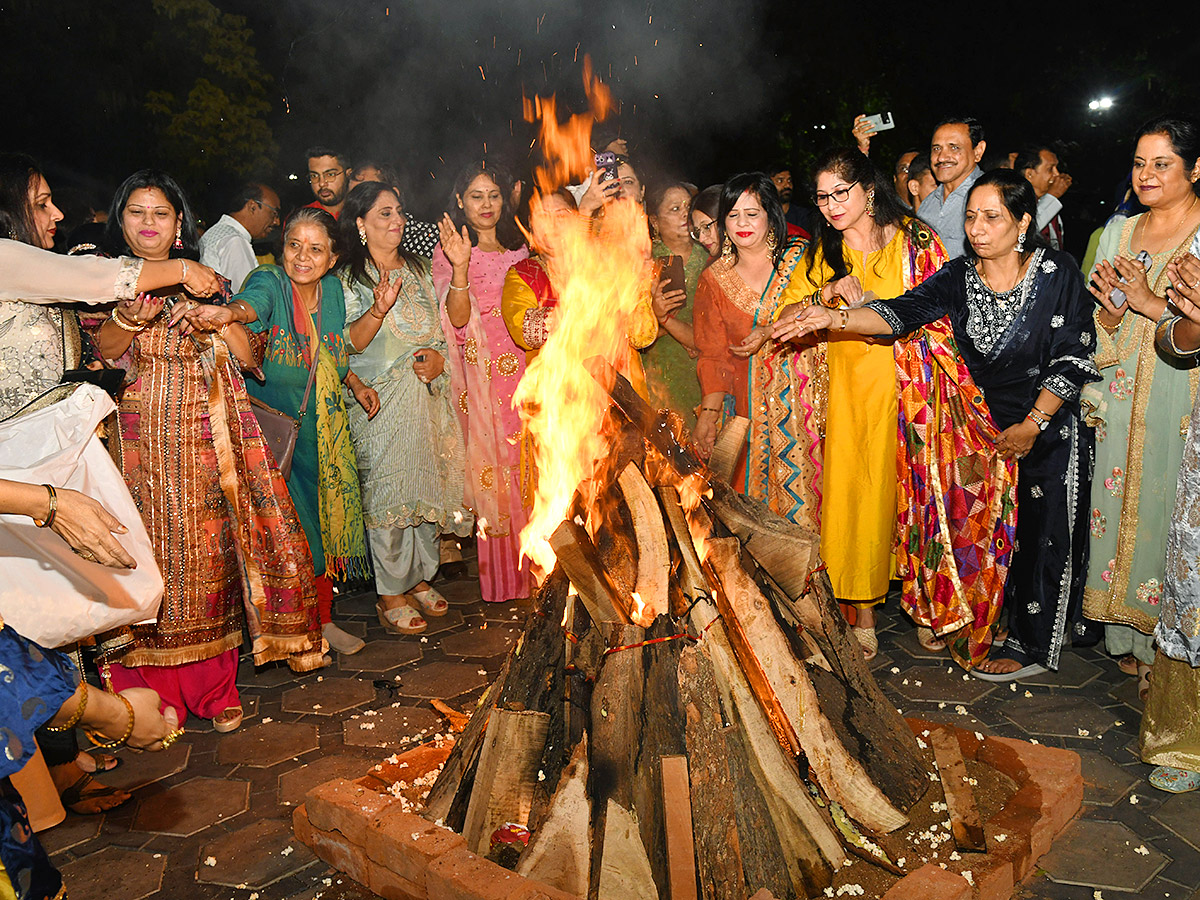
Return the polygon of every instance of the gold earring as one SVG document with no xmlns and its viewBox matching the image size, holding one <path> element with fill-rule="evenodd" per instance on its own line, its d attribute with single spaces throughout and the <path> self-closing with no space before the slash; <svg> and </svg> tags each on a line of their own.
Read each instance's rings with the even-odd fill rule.
<svg viewBox="0 0 1200 900">
<path fill-rule="evenodd" d="M 732 244 L 728 235 L 725 235 L 722 246 L 722 257 L 727 260 L 732 258 L 733 254 L 733 249 Z"/>
<path fill-rule="evenodd" d="M 777 238 L 775 233 L 773 230 L 768 232 L 766 243 L 769 253 L 774 254 L 778 244 Z"/>
<path fill-rule="evenodd" d="M 874 207 L 875 191 L 873 187 L 867 192 L 865 210 L 866 214 L 871 217 L 874 217 Z"/>
<path fill-rule="evenodd" d="M 364 229 L 360 227 L 358 232 L 360 239 L 361 245 L 365 246 L 367 242 L 366 234 Z"/>
</svg>

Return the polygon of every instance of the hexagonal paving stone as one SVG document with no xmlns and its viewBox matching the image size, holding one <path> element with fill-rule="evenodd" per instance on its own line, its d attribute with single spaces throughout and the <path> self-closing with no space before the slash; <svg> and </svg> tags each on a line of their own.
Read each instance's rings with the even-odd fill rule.
<svg viewBox="0 0 1200 900">
<path fill-rule="evenodd" d="M 483 603 L 483 612 L 486 618 L 491 621 L 511 622 L 522 625 L 532 608 L 532 601 L 528 599 L 513 600 L 497 603 Z"/>
<path fill-rule="evenodd" d="M 310 724 L 277 722 L 273 721 L 241 729 L 222 738 L 218 748 L 218 763 L 228 765 L 244 765 L 257 768 L 266 768 L 316 749 L 319 745 L 317 726 Z"/>
<path fill-rule="evenodd" d="M 90 815 L 77 815 L 68 811 L 66 819 L 59 824 L 38 834 L 38 839 L 47 853 L 51 855 L 81 844 L 97 836 L 105 818 L 104 814 Z"/>
<path fill-rule="evenodd" d="M 244 694 L 240 694 L 240 700 L 243 711 L 243 722 L 247 722 L 258 717 L 258 697 Z M 200 733 L 216 731 L 210 719 L 203 719 L 193 716 L 189 716 L 186 727 L 191 731 Z"/>
<path fill-rule="evenodd" d="M 1020 683 L 1065 688 L 1081 688 L 1103 674 L 1103 668 L 1082 658 L 1074 652 L 1066 651 L 1061 654 L 1058 671 L 1050 671 L 1024 679 Z"/>
<path fill-rule="evenodd" d="M 897 634 L 893 640 L 894 646 L 904 651 L 914 658 L 923 659 L 933 659 L 941 661 L 950 661 L 947 650 L 935 651 L 929 651 L 920 646 L 917 636 L 916 627 L 910 627 Z"/>
<path fill-rule="evenodd" d="M 250 783 L 245 781 L 201 777 L 192 780 L 145 799 L 139 805 L 131 829 L 185 837 L 196 833 L 219 821 L 226 820 L 245 811 L 248 807 Z"/>
<path fill-rule="evenodd" d="M 1078 751 L 1080 757 L 1084 784 L 1084 795 L 1083 802 L 1090 805 L 1109 806 L 1124 798 L 1133 786 L 1142 780 L 1131 770 L 1114 763 L 1107 757 L 1090 750 Z"/>
<path fill-rule="evenodd" d="M 1089 699 L 1075 695 L 1043 694 L 1028 698 L 1018 693 L 1012 697 L 1012 702 L 1003 706 L 1002 710 L 1009 719 L 1030 734 L 1070 737 L 1087 737 L 1094 738 L 1113 726 L 1117 719 L 1112 713 L 1100 707 Z"/>
<path fill-rule="evenodd" d="M 159 891 L 167 861 L 166 855 L 134 851 L 109 847 L 60 867 L 60 871 L 71 900 L 111 900 L 118 895 L 124 900 L 137 900 Z M 114 888 L 119 885 L 119 891 L 114 892 Z"/>
<path fill-rule="evenodd" d="M 437 698 L 446 699 L 456 697 L 469 691 L 485 686 L 489 681 L 487 673 L 477 664 L 435 662 L 420 666 L 402 675 L 399 693 L 405 696 L 428 699 Z"/>
<path fill-rule="evenodd" d="M 1169 829 L 1194 847 L 1200 848 L 1200 792 L 1171 795 L 1162 805 L 1153 816 L 1155 820 Z"/>
<path fill-rule="evenodd" d="M 1122 673 L 1119 682 L 1108 691 L 1108 695 L 1128 705 L 1140 713 L 1144 708 L 1144 703 L 1139 695 L 1137 678 L 1126 676 Z"/>
<path fill-rule="evenodd" d="M 376 605 L 378 598 L 374 591 L 334 595 L 333 616 L 334 620 L 340 622 L 341 616 L 365 616 L 373 619 L 377 616 Z"/>
<path fill-rule="evenodd" d="M 482 600 L 478 582 L 473 580 L 457 580 L 436 585 L 437 589 L 447 600 L 448 604 L 452 606 L 467 605 Z"/>
<path fill-rule="evenodd" d="M 465 622 L 463 610 L 451 607 L 444 616 L 434 617 L 426 617 L 427 627 L 421 636 L 430 636 L 445 633 L 460 628 Z"/>
<path fill-rule="evenodd" d="M 449 656 L 464 658 L 489 658 L 508 654 L 523 632 L 523 628 L 514 623 L 501 623 L 491 622 L 486 629 L 475 628 L 443 638 L 440 645 L 442 650 Z"/>
<path fill-rule="evenodd" d="M 419 643 L 408 637 L 390 636 L 386 639 L 369 641 L 360 652 L 352 655 L 338 654 L 338 670 L 343 671 L 384 672 L 422 659 L 422 651 Z"/>
<path fill-rule="evenodd" d="M 434 710 L 405 706 L 399 706 L 367 711 L 361 715 L 354 716 L 343 723 L 344 744 L 352 746 L 390 748 L 401 749 L 407 744 L 448 728 L 446 722 Z"/>
<path fill-rule="evenodd" d="M 235 887 L 262 888 L 305 867 L 315 860 L 315 855 L 293 835 L 290 820 L 265 819 L 226 835 L 205 845 L 200 852 L 201 865 L 197 868 L 197 881 Z M 210 866 L 204 863 L 211 857 L 217 864 Z"/>
<path fill-rule="evenodd" d="M 302 803 L 308 791 L 318 785 L 339 777 L 353 781 L 364 776 L 379 760 L 379 754 L 355 751 L 320 756 L 310 763 L 280 775 L 278 781 L 278 794 L 280 803 L 292 806 Z"/>
<path fill-rule="evenodd" d="M 1054 882 L 1129 892 L 1140 891 L 1169 860 L 1121 822 L 1078 819 L 1068 825 L 1056 839 L 1051 849 L 1038 864 Z"/>
<path fill-rule="evenodd" d="M 329 677 L 320 682 L 312 681 L 283 693 L 282 708 L 284 712 L 316 714 L 330 716 L 361 705 L 376 698 L 375 689 L 370 681 L 354 678 L 335 678 Z"/>
<path fill-rule="evenodd" d="M 887 672 L 886 679 L 891 687 L 910 701 L 931 701 L 968 704 L 976 701 L 993 690 L 996 685 L 969 676 L 966 672 L 948 663 L 943 666 L 935 667 L 924 665 L 907 667 L 898 675 Z M 968 680 L 962 680 L 965 674 Z"/>
<path fill-rule="evenodd" d="M 98 775 L 99 780 L 106 785 L 130 791 L 186 770 L 192 748 L 185 738 L 165 750 L 151 753 L 136 753 L 127 749 L 120 750 L 118 755 L 124 761 L 118 768 Z"/>
</svg>

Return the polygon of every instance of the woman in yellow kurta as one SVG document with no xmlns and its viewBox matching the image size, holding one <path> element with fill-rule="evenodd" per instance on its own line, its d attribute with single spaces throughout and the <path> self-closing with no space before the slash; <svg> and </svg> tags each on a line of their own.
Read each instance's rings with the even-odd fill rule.
<svg viewBox="0 0 1200 900">
<path fill-rule="evenodd" d="M 891 343 L 866 342 L 850 336 L 841 340 L 835 328 L 830 330 L 827 356 L 829 379 L 824 454 L 821 550 L 838 600 L 858 607 L 855 632 L 870 658 L 876 650 L 873 606 L 885 599 L 893 569 L 893 546 L 897 514 L 896 477 L 898 396 L 896 364 Z M 836 308 L 856 307 L 873 299 L 898 296 L 938 267 L 946 254 L 937 238 L 930 235 L 921 251 L 937 260 L 933 266 L 913 264 L 914 229 L 886 178 L 857 150 L 843 149 L 828 152 L 817 164 L 816 203 L 823 215 L 818 232 L 793 276 L 780 305 L 815 302 Z"/>
</svg>

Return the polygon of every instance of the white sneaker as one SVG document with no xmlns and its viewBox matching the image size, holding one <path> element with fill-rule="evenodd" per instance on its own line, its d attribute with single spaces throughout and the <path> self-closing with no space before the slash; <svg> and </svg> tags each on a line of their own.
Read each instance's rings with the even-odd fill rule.
<svg viewBox="0 0 1200 900">
<path fill-rule="evenodd" d="M 362 650 L 365 645 L 363 640 L 348 633 L 335 624 L 331 622 L 322 626 L 322 634 L 331 647 L 339 653 L 346 655 L 352 655 Z"/>
</svg>

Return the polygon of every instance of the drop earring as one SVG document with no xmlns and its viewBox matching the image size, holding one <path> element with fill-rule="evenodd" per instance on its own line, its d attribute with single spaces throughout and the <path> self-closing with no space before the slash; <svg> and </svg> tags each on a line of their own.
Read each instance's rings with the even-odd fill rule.
<svg viewBox="0 0 1200 900">
<path fill-rule="evenodd" d="M 367 239 L 365 229 L 359 228 L 358 232 L 360 239 L 361 244 L 365 247 L 367 243 Z"/>
<path fill-rule="evenodd" d="M 865 207 L 866 214 L 870 217 L 874 217 L 875 211 L 874 207 L 875 191 L 873 187 L 867 192 Z"/>
<path fill-rule="evenodd" d="M 769 253 L 773 255 L 775 252 L 778 245 L 778 241 L 774 231 L 768 231 L 766 243 Z"/>
<path fill-rule="evenodd" d="M 174 250 L 179 250 L 183 249 L 183 244 L 181 238 L 181 225 L 177 225 L 177 229 L 173 246 Z"/>
<path fill-rule="evenodd" d="M 1016 243 L 1015 252 L 1020 253 L 1024 251 L 1027 233 L 1022 231 Z"/>
<path fill-rule="evenodd" d="M 728 235 L 726 235 L 723 240 L 721 256 L 726 260 L 732 259 L 733 254 L 733 249 L 732 244 Z"/>
</svg>

